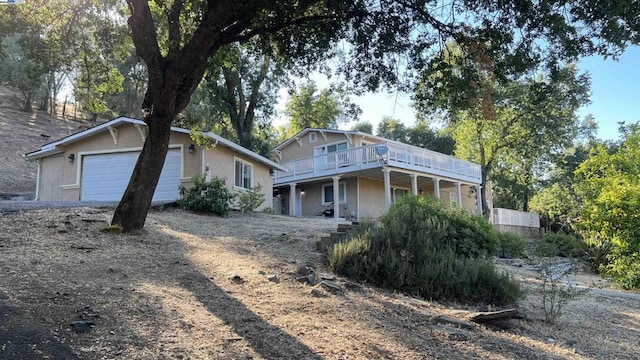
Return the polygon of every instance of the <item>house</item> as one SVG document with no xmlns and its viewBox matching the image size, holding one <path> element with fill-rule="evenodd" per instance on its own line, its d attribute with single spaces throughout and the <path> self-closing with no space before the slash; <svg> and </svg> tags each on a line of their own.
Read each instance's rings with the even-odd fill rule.
<svg viewBox="0 0 640 360">
<path fill-rule="evenodd" d="M 25 154 L 26 159 L 37 161 L 36 199 L 51 201 L 119 201 L 127 186 L 134 167 L 147 135 L 147 126 L 142 120 L 120 117 L 107 122 L 44 145 L 38 150 Z M 172 127 L 169 148 L 159 182 L 153 197 L 153 201 L 172 201 L 179 198 L 179 185 L 190 186 L 193 176 L 205 174 L 208 179 L 214 176 L 225 178 L 227 187 L 233 191 L 241 191 L 261 184 L 265 196 L 265 202 L 260 208 L 272 207 L 272 171 L 285 171 L 284 167 L 264 157 L 212 133 L 204 134 L 211 138 L 214 145 L 209 149 L 195 145 L 190 136 L 190 130 Z"/>
<path fill-rule="evenodd" d="M 281 166 L 285 167 L 288 171 L 275 170 L 273 183 L 275 192 L 282 202 L 283 213 L 296 216 L 330 215 L 337 219 L 342 218 L 353 220 L 376 218 L 387 211 L 391 204 L 397 199 L 408 194 L 429 194 L 441 199 L 445 206 L 461 206 L 469 211 L 482 213 L 482 203 L 480 199 L 481 169 L 479 165 L 436 152 L 356 131 L 349 131 L 307 128 L 279 145 L 273 150 Z"/>
</svg>

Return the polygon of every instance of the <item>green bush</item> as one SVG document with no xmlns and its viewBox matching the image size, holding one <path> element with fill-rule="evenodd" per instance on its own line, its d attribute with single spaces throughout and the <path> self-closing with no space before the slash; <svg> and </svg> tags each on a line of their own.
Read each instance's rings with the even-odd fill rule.
<svg viewBox="0 0 640 360">
<path fill-rule="evenodd" d="M 526 256 L 526 249 L 527 247 L 526 240 L 520 236 L 514 233 L 498 233 L 497 237 L 498 239 L 498 250 L 497 255 L 503 257 L 516 257 L 521 258 Z"/>
<path fill-rule="evenodd" d="M 587 248 L 584 242 L 573 235 L 560 233 L 551 233 L 546 235 L 543 239 L 537 242 L 535 252 L 536 256 L 551 257 L 557 256 L 564 257 L 570 257 L 574 258 L 578 257 L 582 257 L 586 255 Z"/>
<path fill-rule="evenodd" d="M 193 186 L 189 188 L 185 188 L 184 186 L 180 185 L 180 193 L 181 197 L 178 201 L 179 206 L 187 210 L 212 213 L 219 216 L 228 216 L 230 205 L 235 195 L 226 188 L 224 179 L 215 177 L 209 181 L 205 180 L 204 176 L 194 176 L 192 179 Z"/>
<path fill-rule="evenodd" d="M 258 185 L 249 189 L 238 192 L 238 205 L 242 211 L 252 212 L 264 203 L 265 199 L 264 195 L 262 191 L 262 187 L 259 183 Z"/>
<path fill-rule="evenodd" d="M 336 244 L 329 252 L 329 263 L 333 271 L 352 278 L 427 298 L 439 300 L 451 300 L 469 303 L 485 303 L 502 304 L 514 302 L 522 293 L 518 283 L 514 281 L 506 274 L 498 272 L 491 261 L 484 259 L 483 255 L 496 250 L 493 241 L 497 236 L 494 232 L 485 238 L 480 234 L 473 234 L 471 229 L 487 229 L 479 220 L 453 212 L 444 211 L 437 200 L 409 196 L 395 203 L 387 214 L 381 217 L 377 227 L 370 225 L 362 227 L 347 240 Z M 478 246 L 472 246 L 463 234 L 470 234 L 471 238 L 483 240 Z"/>
</svg>

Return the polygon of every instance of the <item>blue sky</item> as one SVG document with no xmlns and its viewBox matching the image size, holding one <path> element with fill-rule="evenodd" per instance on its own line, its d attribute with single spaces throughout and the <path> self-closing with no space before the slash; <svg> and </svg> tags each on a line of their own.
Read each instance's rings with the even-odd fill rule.
<svg viewBox="0 0 640 360">
<path fill-rule="evenodd" d="M 578 115 L 582 118 L 591 113 L 599 125 L 598 137 L 604 140 L 618 140 L 618 121 L 624 121 L 628 123 L 640 121 L 640 47 L 630 47 L 617 61 L 611 58 L 606 60 L 601 57 L 595 56 L 581 59 L 578 64 L 581 71 L 589 72 L 591 77 L 591 103 L 580 110 Z M 408 126 L 414 124 L 414 112 L 410 105 L 410 98 L 407 94 L 371 93 L 352 99 L 360 106 L 363 112 L 360 119 L 370 121 L 376 127 L 379 121 L 386 115 L 400 120 Z M 320 76 L 311 76 L 320 88 L 329 87 L 328 81 Z M 281 99 L 280 109 L 284 106 L 285 99 Z M 275 123 L 282 123 L 286 119 L 280 118 Z M 345 124 L 341 127 L 349 128 L 352 124 Z M 287 97 L 284 91 L 283 96 Z"/>
</svg>

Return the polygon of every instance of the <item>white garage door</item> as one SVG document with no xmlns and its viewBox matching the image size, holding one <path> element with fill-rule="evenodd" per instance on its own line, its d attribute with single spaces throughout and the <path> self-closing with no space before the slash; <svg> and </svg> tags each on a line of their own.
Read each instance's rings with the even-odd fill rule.
<svg viewBox="0 0 640 360">
<path fill-rule="evenodd" d="M 81 201 L 119 201 L 124 193 L 138 158 L 139 152 L 100 154 L 83 156 L 82 178 L 81 185 Z M 179 198 L 179 192 L 178 187 L 180 183 L 181 165 L 181 154 L 180 149 L 170 149 L 167 155 L 158 185 L 154 194 L 153 201 L 160 201 L 175 200 Z"/>
</svg>

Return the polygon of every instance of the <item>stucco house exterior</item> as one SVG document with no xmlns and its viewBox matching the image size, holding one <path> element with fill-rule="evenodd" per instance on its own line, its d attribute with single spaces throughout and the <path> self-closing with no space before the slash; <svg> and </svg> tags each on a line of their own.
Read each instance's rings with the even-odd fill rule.
<svg viewBox="0 0 640 360">
<path fill-rule="evenodd" d="M 436 196 L 447 206 L 461 206 L 469 211 L 482 213 L 482 203 L 480 199 L 481 169 L 479 165 L 450 156 L 362 132 L 307 128 L 279 145 L 273 150 L 280 165 L 286 168 L 287 172 L 278 170 L 274 174 L 274 192 L 281 200 L 284 214 L 299 216 L 329 215 L 337 219 L 357 220 L 376 218 L 387 211 L 389 207 L 397 198 L 409 194 L 424 194 Z M 338 206 L 333 206 L 336 196 Z"/>
<path fill-rule="evenodd" d="M 26 158 L 37 162 L 36 200 L 67 201 L 119 201 L 125 190 L 134 167 L 147 135 L 147 127 L 143 121 L 125 117 L 120 117 L 44 145 L 38 150 L 25 154 Z M 265 197 L 265 202 L 258 210 L 272 206 L 272 171 L 283 171 L 287 169 L 260 155 L 212 133 L 206 133 L 212 140 L 213 146 L 209 149 L 195 145 L 190 136 L 190 130 L 172 127 L 169 149 L 157 188 L 154 195 L 153 201 L 171 201 L 179 198 L 179 185 L 190 186 L 193 176 L 203 174 L 208 178 L 216 176 L 226 179 L 226 187 L 235 192 L 261 184 Z"/>
</svg>

